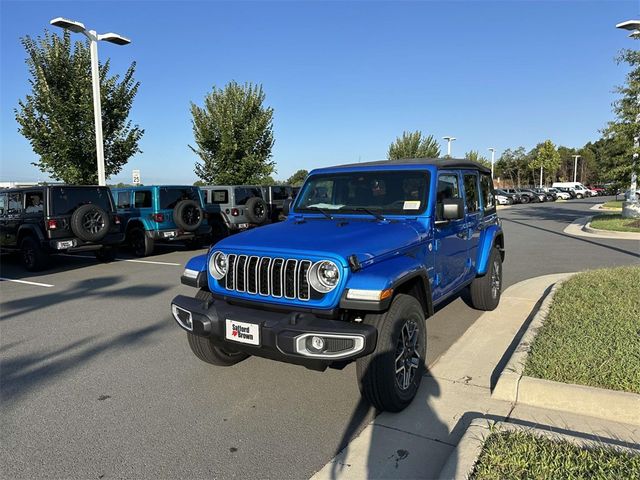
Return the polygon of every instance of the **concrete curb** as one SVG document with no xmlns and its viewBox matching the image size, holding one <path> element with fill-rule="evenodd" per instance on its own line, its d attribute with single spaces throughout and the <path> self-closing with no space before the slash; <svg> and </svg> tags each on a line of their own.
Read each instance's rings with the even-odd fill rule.
<svg viewBox="0 0 640 480">
<path fill-rule="evenodd" d="M 474 419 L 464 434 L 455 450 L 451 453 L 438 477 L 442 479 L 467 479 L 472 472 L 480 456 L 486 438 L 494 431 L 522 431 L 555 440 L 564 440 L 585 448 L 592 448 L 600 446 L 610 446 L 619 451 L 624 451 L 640 455 L 640 449 L 624 447 L 608 442 L 604 437 L 597 441 L 584 439 L 579 437 L 526 426 L 502 422 L 494 422 L 484 419 Z"/>
<path fill-rule="evenodd" d="M 621 239 L 640 240 L 640 233 L 634 232 L 617 232 L 608 230 L 598 229 L 591 227 L 591 223 L 590 221 L 583 227 L 583 231 L 589 233 L 612 238 Z"/>
<path fill-rule="evenodd" d="M 574 236 L 578 236 L 592 238 L 601 238 L 613 240 L 640 240 L 640 238 L 635 236 L 638 233 L 630 232 L 619 232 L 605 231 L 592 229 L 595 233 L 587 232 L 584 228 L 590 222 L 593 217 L 588 216 L 586 217 L 581 217 L 576 219 L 563 230 L 564 233 Z M 634 235 L 632 238 L 623 235 Z"/>
<path fill-rule="evenodd" d="M 526 359 L 534 339 L 547 316 L 555 293 L 563 281 L 558 281 L 543 302 L 500 376 L 492 393 L 493 398 L 555 410 L 560 410 L 613 421 L 640 425 L 640 395 L 632 393 L 558 382 L 523 376 Z"/>
<path fill-rule="evenodd" d="M 610 212 L 615 213 L 622 212 L 622 208 L 614 208 L 604 207 L 605 203 L 600 203 L 602 204 L 597 204 L 591 207 L 590 206 L 590 210 L 593 210 L 605 212 Z"/>
</svg>

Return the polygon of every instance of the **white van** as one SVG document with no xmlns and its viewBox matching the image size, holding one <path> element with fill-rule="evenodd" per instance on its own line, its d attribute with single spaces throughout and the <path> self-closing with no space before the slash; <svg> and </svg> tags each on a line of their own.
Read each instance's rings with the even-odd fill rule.
<svg viewBox="0 0 640 480">
<path fill-rule="evenodd" d="M 552 184 L 552 188 L 567 188 L 572 189 L 575 193 L 577 198 L 583 198 L 591 196 L 591 190 L 587 189 L 585 186 L 578 182 L 555 182 Z"/>
</svg>

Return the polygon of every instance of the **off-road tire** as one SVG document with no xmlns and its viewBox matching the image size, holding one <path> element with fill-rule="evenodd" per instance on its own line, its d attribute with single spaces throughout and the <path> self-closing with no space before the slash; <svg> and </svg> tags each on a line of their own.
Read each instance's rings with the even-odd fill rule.
<svg viewBox="0 0 640 480">
<path fill-rule="evenodd" d="M 201 360 L 207 363 L 218 366 L 232 366 L 248 358 L 248 354 L 221 347 L 215 346 L 209 338 L 198 336 L 187 331 L 187 337 L 189 345 L 193 353 Z M 196 294 L 196 298 L 203 301 L 209 301 L 213 298 L 210 292 L 202 289 Z"/>
<path fill-rule="evenodd" d="M 106 236 L 111 227 L 111 220 L 108 213 L 99 206 L 91 204 L 86 204 L 77 208 L 72 215 L 70 221 L 71 229 L 75 236 L 84 241 L 91 242 L 98 242 Z"/>
<path fill-rule="evenodd" d="M 498 249 L 494 247 L 491 252 L 487 272 L 483 276 L 475 278 L 470 286 L 470 293 L 472 306 L 476 309 L 486 311 L 493 311 L 498 305 L 500 300 L 502 284 L 502 262 L 501 255 Z M 495 283 L 497 278 L 497 287 Z"/>
<path fill-rule="evenodd" d="M 31 235 L 27 235 L 20 241 L 21 259 L 24 267 L 29 271 L 38 271 L 47 267 L 49 263 L 49 257 L 42 247 L 37 239 Z"/>
<path fill-rule="evenodd" d="M 116 251 L 115 247 L 109 246 L 105 246 L 95 251 L 95 255 L 98 260 L 104 263 L 109 263 L 114 261 L 116 257 Z"/>
<path fill-rule="evenodd" d="M 359 388 L 362 395 L 370 404 L 380 411 L 399 412 L 410 404 L 417 392 L 425 369 L 426 347 L 426 323 L 423 308 L 417 299 L 409 295 L 399 294 L 394 299 L 389 309 L 383 314 L 370 314 L 365 316 L 364 322 L 375 327 L 378 331 L 376 349 L 371 354 L 358 359 L 356 363 L 356 370 Z M 398 358 L 402 362 L 404 357 L 398 357 L 399 343 L 406 325 L 414 325 L 417 338 L 415 350 L 419 357 L 416 366 L 409 369 L 412 374 L 406 388 L 401 387 L 399 383 L 404 377 L 403 373 L 397 374 L 397 366 Z"/>
<path fill-rule="evenodd" d="M 204 216 L 203 210 L 198 203 L 192 200 L 183 200 L 178 202 L 173 211 L 173 219 L 176 225 L 181 229 L 188 232 L 196 231 L 202 224 Z"/>
<path fill-rule="evenodd" d="M 256 197 L 252 197 L 246 202 L 245 209 L 245 213 L 248 220 L 252 223 L 259 225 L 263 224 L 267 220 L 268 216 L 268 211 L 266 203 L 262 198 Z"/>
<path fill-rule="evenodd" d="M 151 255 L 154 250 L 154 240 L 148 236 L 143 228 L 139 227 L 132 227 L 127 234 L 127 241 L 132 250 L 133 254 L 138 257 L 145 257 Z"/>
</svg>

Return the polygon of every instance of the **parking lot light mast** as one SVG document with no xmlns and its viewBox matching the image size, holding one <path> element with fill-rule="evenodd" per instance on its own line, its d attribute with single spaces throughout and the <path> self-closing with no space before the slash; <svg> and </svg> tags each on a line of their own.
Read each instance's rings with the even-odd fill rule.
<svg viewBox="0 0 640 480">
<path fill-rule="evenodd" d="M 493 181 L 494 175 L 494 162 L 495 148 L 491 147 L 487 149 L 491 152 L 491 178 Z"/>
<path fill-rule="evenodd" d="M 577 163 L 579 158 L 581 158 L 581 156 L 579 155 L 572 155 L 574 158 L 574 183 L 577 182 Z"/>
<path fill-rule="evenodd" d="M 451 143 L 456 140 L 456 138 L 452 136 L 444 136 L 443 139 L 447 141 L 447 157 L 451 157 Z"/>
<path fill-rule="evenodd" d="M 126 45 L 130 43 L 129 39 L 114 33 L 97 34 L 95 30 L 88 30 L 83 23 L 59 17 L 51 20 L 50 24 L 70 31 L 76 33 L 82 33 L 90 40 L 90 48 L 94 118 L 95 126 L 98 183 L 101 187 L 106 185 L 106 179 L 104 157 L 104 148 L 102 126 L 102 118 L 100 94 L 100 83 L 97 41 L 105 41 L 119 45 Z"/>
<path fill-rule="evenodd" d="M 628 211 L 638 211 L 636 194 L 637 184 L 637 176 L 636 169 L 639 155 L 638 150 L 640 147 L 640 131 L 636 131 L 634 138 L 634 151 L 632 159 L 631 179 L 631 183 L 628 196 L 626 201 L 633 205 Z M 640 20 L 630 20 L 617 24 L 615 27 L 630 31 L 629 37 L 638 39 L 640 36 Z M 637 129 L 640 122 L 640 109 L 635 119 L 636 127 Z M 638 104 L 640 104 L 640 96 L 637 100 Z M 626 209 L 623 207 L 623 217 Z"/>
</svg>

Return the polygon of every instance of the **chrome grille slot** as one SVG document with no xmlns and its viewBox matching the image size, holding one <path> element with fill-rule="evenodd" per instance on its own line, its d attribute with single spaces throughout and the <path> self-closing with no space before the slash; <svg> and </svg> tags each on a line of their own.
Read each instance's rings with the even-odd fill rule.
<svg viewBox="0 0 640 480">
<path fill-rule="evenodd" d="M 228 266 L 228 273 L 220 282 L 227 290 L 277 298 L 296 299 L 308 302 L 311 298 L 311 287 L 307 277 L 313 262 L 309 260 L 286 259 L 232 254 L 228 254 L 227 258 Z"/>
</svg>

